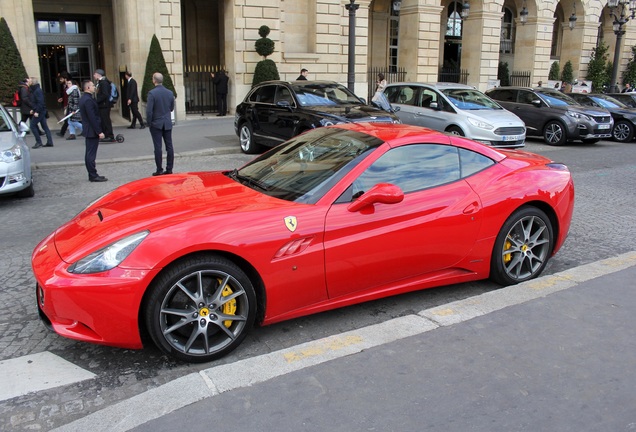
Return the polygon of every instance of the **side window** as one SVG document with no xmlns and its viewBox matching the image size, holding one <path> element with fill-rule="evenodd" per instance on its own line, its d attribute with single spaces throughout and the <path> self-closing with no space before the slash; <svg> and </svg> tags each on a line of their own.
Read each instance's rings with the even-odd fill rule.
<svg viewBox="0 0 636 432">
<path fill-rule="evenodd" d="M 378 183 L 391 183 L 400 187 L 405 194 L 452 182 L 460 179 L 460 168 L 458 151 L 455 147 L 435 144 L 415 144 L 391 149 L 370 166 L 353 184 L 352 196 L 354 200 Z"/>
<path fill-rule="evenodd" d="M 258 88 L 250 97 L 250 102 L 266 103 L 273 104 L 275 100 L 276 85 L 268 85 Z"/>
<path fill-rule="evenodd" d="M 276 103 L 283 101 L 285 101 L 289 103 L 289 104 L 293 106 L 294 102 L 291 93 L 289 89 L 283 86 L 278 86 L 276 96 Z"/>
<path fill-rule="evenodd" d="M 525 91 L 521 90 L 518 94 L 518 102 L 520 103 L 527 104 L 531 104 L 533 100 L 538 99 L 533 93 L 529 91 Z"/>
<path fill-rule="evenodd" d="M 422 89 L 419 100 L 418 106 L 425 108 L 430 108 L 430 104 L 433 103 L 438 103 L 439 98 L 437 93 L 431 90 L 427 89 Z"/>
<path fill-rule="evenodd" d="M 515 93 L 511 90 L 506 89 L 504 90 L 495 90 L 490 93 L 489 94 L 490 97 L 496 100 L 506 102 L 516 102 L 516 100 Z"/>
<path fill-rule="evenodd" d="M 395 86 L 387 89 L 385 92 L 390 103 L 409 105 L 415 105 L 416 101 L 417 88 L 408 86 Z"/>
<path fill-rule="evenodd" d="M 461 178 L 465 178 L 485 169 L 491 166 L 496 162 L 476 152 L 464 149 L 459 149 L 459 153 L 461 174 Z"/>
</svg>

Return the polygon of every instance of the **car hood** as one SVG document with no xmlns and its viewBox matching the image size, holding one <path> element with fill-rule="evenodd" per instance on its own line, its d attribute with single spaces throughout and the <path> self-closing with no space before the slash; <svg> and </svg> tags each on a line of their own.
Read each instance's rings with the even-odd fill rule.
<svg viewBox="0 0 636 432">
<path fill-rule="evenodd" d="M 479 110 L 463 110 L 461 111 L 472 117 L 487 122 L 495 127 L 525 127 L 525 123 L 516 115 L 504 109 L 483 109 Z"/>
<path fill-rule="evenodd" d="M 12 131 L 3 131 L 5 132 L 0 132 L 0 151 L 8 150 L 9 149 L 13 147 L 18 141 L 14 132 Z"/>
<path fill-rule="evenodd" d="M 217 215 L 234 215 L 239 212 L 252 212 L 269 209 L 274 207 L 283 208 L 298 205 L 262 194 L 230 179 L 220 172 L 202 172 L 170 175 L 147 178 L 121 186 L 98 200 L 56 231 L 55 236 L 55 245 L 60 256 L 65 262 L 70 262 L 126 236 L 145 230 L 155 231 L 164 228 L 177 225 L 185 221 Z"/>
<path fill-rule="evenodd" d="M 599 117 L 610 116 L 609 111 L 602 109 L 592 107 L 588 107 L 579 105 L 570 105 L 566 107 L 561 107 L 566 111 L 570 111 L 585 114 L 589 116 Z"/>
<path fill-rule="evenodd" d="M 626 118 L 628 118 L 632 119 L 636 117 L 636 109 L 618 108 L 614 108 L 609 111 L 612 113 L 619 114 Z"/>
<path fill-rule="evenodd" d="M 335 117 L 343 121 L 354 122 L 387 122 L 398 121 L 398 117 L 393 114 L 375 107 L 366 105 L 341 105 L 339 106 L 313 106 L 309 108 L 312 112 L 316 112 L 328 117 Z"/>
</svg>

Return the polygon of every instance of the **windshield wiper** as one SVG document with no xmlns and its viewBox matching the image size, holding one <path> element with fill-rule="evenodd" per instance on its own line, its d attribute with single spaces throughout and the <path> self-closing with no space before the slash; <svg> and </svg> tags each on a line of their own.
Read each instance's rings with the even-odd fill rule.
<svg viewBox="0 0 636 432">
<path fill-rule="evenodd" d="M 238 169 L 235 169 L 228 173 L 229 177 L 234 179 L 245 185 L 250 186 L 256 187 L 262 190 L 267 191 L 271 188 L 270 187 L 250 177 L 239 174 Z"/>
</svg>

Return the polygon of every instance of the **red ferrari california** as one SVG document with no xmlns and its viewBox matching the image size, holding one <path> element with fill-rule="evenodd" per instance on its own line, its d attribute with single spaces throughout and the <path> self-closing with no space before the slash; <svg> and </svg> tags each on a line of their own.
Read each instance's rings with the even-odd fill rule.
<svg viewBox="0 0 636 432">
<path fill-rule="evenodd" d="M 223 356 L 238 346 L 255 323 L 264 325 L 356 303 L 425 288 L 489 278 L 506 286 L 536 277 L 563 244 L 569 229 L 574 205 L 574 187 L 568 167 L 529 152 L 496 150 L 463 138 L 408 125 L 348 124 L 316 129 L 291 139 L 237 170 L 176 174 L 142 179 L 119 187 L 96 201 L 41 242 L 32 255 L 39 314 L 48 327 L 64 337 L 125 348 L 142 348 L 142 334 L 147 332 L 160 349 L 184 361 L 203 362 Z"/>
</svg>

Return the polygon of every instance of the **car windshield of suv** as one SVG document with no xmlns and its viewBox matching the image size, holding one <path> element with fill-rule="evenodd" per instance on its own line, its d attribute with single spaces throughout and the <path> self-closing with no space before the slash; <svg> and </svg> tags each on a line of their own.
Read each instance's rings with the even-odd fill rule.
<svg viewBox="0 0 636 432">
<path fill-rule="evenodd" d="M 536 93 L 542 96 L 550 106 L 560 106 L 579 105 L 581 104 L 570 97 L 563 93 L 559 91 L 549 90 L 536 90 Z"/>
<path fill-rule="evenodd" d="M 331 106 L 351 104 L 358 105 L 362 104 L 362 101 L 345 87 L 337 83 L 310 83 L 306 84 L 296 84 L 292 86 L 293 89 L 301 106 Z"/>
<path fill-rule="evenodd" d="M 441 92 L 447 96 L 452 103 L 459 109 L 464 110 L 483 110 L 504 109 L 479 91 L 467 89 L 445 89 Z"/>
<path fill-rule="evenodd" d="M 12 131 L 11 127 L 9 123 L 9 120 L 5 115 L 3 111 L 0 111 L 0 132 L 5 132 Z"/>
<path fill-rule="evenodd" d="M 626 105 L 614 98 L 609 96 L 593 95 L 595 96 L 589 96 L 590 98 L 600 105 L 605 108 L 628 108 Z"/>
<path fill-rule="evenodd" d="M 302 134 L 294 138 L 262 155 L 239 170 L 228 172 L 228 176 L 253 189 L 276 198 L 301 203 L 314 204 L 338 181 L 373 150 L 384 142 L 380 140 L 362 133 L 333 128 L 320 128 L 308 134 Z"/>
</svg>

